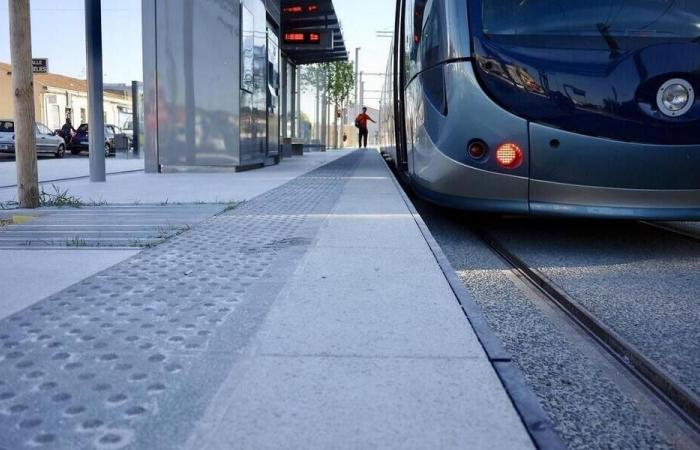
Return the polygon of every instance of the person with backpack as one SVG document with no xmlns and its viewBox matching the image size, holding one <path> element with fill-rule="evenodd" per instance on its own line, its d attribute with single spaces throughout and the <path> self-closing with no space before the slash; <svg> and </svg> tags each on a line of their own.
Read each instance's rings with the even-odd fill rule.
<svg viewBox="0 0 700 450">
<path fill-rule="evenodd" d="M 366 114 L 368 108 L 363 107 L 361 113 L 356 117 L 355 122 L 355 126 L 359 129 L 359 133 L 358 146 L 362 149 L 362 141 L 364 136 L 364 148 L 368 147 L 367 146 L 368 133 L 367 122 L 368 120 L 374 123 L 377 123 L 370 116 Z"/>
</svg>

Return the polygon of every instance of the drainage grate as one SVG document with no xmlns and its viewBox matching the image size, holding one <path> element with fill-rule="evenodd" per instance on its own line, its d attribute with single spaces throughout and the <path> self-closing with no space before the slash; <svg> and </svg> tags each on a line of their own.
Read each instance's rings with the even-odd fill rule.
<svg viewBox="0 0 700 450">
<path fill-rule="evenodd" d="M 227 205 L 206 204 L 196 205 L 152 205 L 106 206 L 75 208 L 45 208 L 26 212 L 22 210 L 0 213 L 0 218 L 5 224 L 0 230 L 0 248 L 59 248 L 63 247 L 80 248 L 93 248 L 98 247 L 121 248 L 147 247 L 173 235 L 178 234 L 222 211 Z M 10 222 L 14 216 L 14 223 Z"/>
</svg>

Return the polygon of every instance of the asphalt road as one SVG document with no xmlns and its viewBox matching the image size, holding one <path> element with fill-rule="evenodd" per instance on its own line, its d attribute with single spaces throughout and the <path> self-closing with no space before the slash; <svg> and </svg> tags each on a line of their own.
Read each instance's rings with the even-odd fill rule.
<svg viewBox="0 0 700 450">
<path fill-rule="evenodd" d="M 677 433 L 673 417 L 662 416 L 635 395 L 626 378 L 611 370 L 605 355 L 592 350 L 579 330 L 562 323 L 557 314 L 512 273 L 509 266 L 484 245 L 470 230 L 470 224 L 480 223 L 518 256 L 547 275 L 588 308 L 694 389 L 700 388 L 699 306 L 700 278 L 700 245 L 636 223 L 565 221 L 470 216 L 452 212 L 414 200 L 418 209 L 464 284 L 482 308 L 489 323 L 519 366 L 561 435 L 572 449 L 607 448 L 697 448 L 698 444 Z"/>
</svg>

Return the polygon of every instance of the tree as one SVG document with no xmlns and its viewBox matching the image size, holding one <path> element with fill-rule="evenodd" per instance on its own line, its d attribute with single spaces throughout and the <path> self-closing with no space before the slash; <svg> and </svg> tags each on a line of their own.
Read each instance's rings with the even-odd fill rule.
<svg viewBox="0 0 700 450">
<path fill-rule="evenodd" d="M 345 61 L 338 61 L 340 62 L 327 63 L 327 94 L 330 102 L 335 105 L 335 111 L 338 112 L 343 110 L 347 102 L 354 87 L 355 82 L 353 64 Z M 338 113 L 334 114 L 335 142 L 335 147 L 339 146 Z"/>
<path fill-rule="evenodd" d="M 15 153 L 17 164 L 17 186 L 19 206 L 23 208 L 35 208 L 39 206 L 38 174 L 37 169 L 36 140 L 34 129 L 35 120 L 32 66 L 30 5 L 29 0 L 19 1 L 9 0 L 9 9 L 10 42 L 12 69 L 12 86 L 14 94 L 13 102 L 15 114 Z"/>
<path fill-rule="evenodd" d="M 317 139 L 321 140 L 320 125 L 320 104 L 321 96 L 325 91 L 327 86 L 326 79 L 326 66 L 322 64 L 313 64 L 309 65 L 303 66 L 300 72 L 301 82 L 301 89 L 305 92 L 311 92 L 315 90 L 315 120 L 314 124 Z"/>
</svg>

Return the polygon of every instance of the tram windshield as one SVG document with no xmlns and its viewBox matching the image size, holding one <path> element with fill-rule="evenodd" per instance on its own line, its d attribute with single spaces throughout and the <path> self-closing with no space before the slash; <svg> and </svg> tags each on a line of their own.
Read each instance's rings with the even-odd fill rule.
<svg viewBox="0 0 700 450">
<path fill-rule="evenodd" d="M 559 35 L 569 41 L 573 38 L 593 38 L 582 40 L 596 43 L 595 45 L 609 45 L 612 39 L 646 38 L 677 39 L 700 42 L 700 0 L 482 0 L 482 22 L 484 34 L 489 37 L 502 37 L 508 39 L 533 39 L 544 42 Z"/>
</svg>

